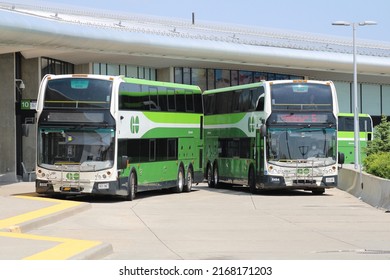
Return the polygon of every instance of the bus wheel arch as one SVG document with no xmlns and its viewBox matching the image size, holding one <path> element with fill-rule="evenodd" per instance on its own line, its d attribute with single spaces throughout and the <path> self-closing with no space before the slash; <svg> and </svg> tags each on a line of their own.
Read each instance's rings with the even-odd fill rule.
<svg viewBox="0 0 390 280">
<path fill-rule="evenodd" d="M 130 173 L 128 180 L 128 194 L 126 197 L 127 200 L 131 201 L 135 199 L 135 197 L 137 190 L 137 175 L 135 169 L 133 168 Z"/>
<path fill-rule="evenodd" d="M 191 192 L 192 188 L 194 175 L 193 171 L 193 167 L 192 164 L 190 164 L 187 169 L 186 176 L 185 184 L 183 190 L 185 192 Z"/>
</svg>

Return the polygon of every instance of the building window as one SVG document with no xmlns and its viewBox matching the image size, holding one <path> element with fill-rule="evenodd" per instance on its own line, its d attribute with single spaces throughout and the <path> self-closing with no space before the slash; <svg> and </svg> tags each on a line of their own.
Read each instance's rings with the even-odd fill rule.
<svg viewBox="0 0 390 280">
<path fill-rule="evenodd" d="M 47 74 L 52 74 L 56 75 L 65 74 L 73 74 L 74 72 L 74 65 L 70 63 L 45 57 L 41 57 L 41 70 L 42 78 Z"/>
<path fill-rule="evenodd" d="M 213 69 L 208 69 L 207 72 L 207 89 L 215 89 L 215 70 Z"/>
<path fill-rule="evenodd" d="M 216 88 L 220 88 L 227 87 L 231 86 L 231 81 L 230 70 L 226 70 L 217 69 L 215 72 Z"/>
<path fill-rule="evenodd" d="M 179 83 L 197 85 L 203 90 L 207 90 L 251 83 L 255 82 L 259 82 L 263 80 L 271 80 L 302 79 L 305 77 L 292 75 L 263 72 L 244 71 L 221 69 L 210 69 L 192 68 L 174 67 L 174 82 Z"/>
<path fill-rule="evenodd" d="M 253 72 L 249 71 L 239 71 L 239 82 L 240 86 L 242 84 L 246 84 L 253 83 Z"/>
<path fill-rule="evenodd" d="M 93 74 L 104 75 L 123 75 L 128 77 L 151 80 L 156 80 L 157 78 L 156 69 L 147 67 L 142 67 L 129 65 L 119 64 L 94 63 L 93 64 L 92 68 L 93 70 Z"/>
<path fill-rule="evenodd" d="M 193 85 L 196 85 L 200 87 L 202 91 L 207 89 L 207 70 L 205 69 L 199 69 L 193 68 L 191 72 L 191 81 Z"/>
</svg>

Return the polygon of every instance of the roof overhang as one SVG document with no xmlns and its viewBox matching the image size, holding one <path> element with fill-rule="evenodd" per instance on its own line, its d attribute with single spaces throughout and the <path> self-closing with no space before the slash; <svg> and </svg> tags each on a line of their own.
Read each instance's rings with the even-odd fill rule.
<svg viewBox="0 0 390 280">
<path fill-rule="evenodd" d="M 277 47 L 246 44 L 232 41 L 212 40 L 187 36 L 169 36 L 164 33 L 143 32 L 113 27 L 104 27 L 85 24 L 77 24 L 55 19 L 50 19 L 7 10 L 0 9 L 0 53 L 21 52 L 25 58 L 50 57 L 76 64 L 82 64 L 92 62 L 124 63 L 135 65 L 147 65 L 156 68 L 174 66 L 216 67 L 216 65 L 227 68 L 245 69 L 255 67 L 261 67 L 308 70 L 313 71 L 330 71 L 342 73 L 352 73 L 352 54 L 338 52 L 295 49 L 284 47 Z M 359 55 L 357 59 L 359 73 L 369 75 L 390 76 L 390 57 Z"/>
</svg>

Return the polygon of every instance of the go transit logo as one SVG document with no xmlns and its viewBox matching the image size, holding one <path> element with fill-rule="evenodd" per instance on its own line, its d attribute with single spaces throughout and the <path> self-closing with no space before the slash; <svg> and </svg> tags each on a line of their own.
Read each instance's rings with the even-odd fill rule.
<svg viewBox="0 0 390 280">
<path fill-rule="evenodd" d="M 67 173 L 66 176 L 67 179 L 70 180 L 79 180 L 80 178 L 80 174 L 78 173 Z"/>
<path fill-rule="evenodd" d="M 137 134 L 139 131 L 139 117 L 137 116 L 132 116 L 130 122 L 130 130 L 132 134 Z"/>
<path fill-rule="evenodd" d="M 249 117 L 248 120 L 248 131 L 251 133 L 255 131 L 255 119 L 252 115 L 252 117 Z"/>
<path fill-rule="evenodd" d="M 298 168 L 297 170 L 297 174 L 301 176 L 305 175 L 305 176 L 309 175 L 310 171 L 310 169 L 308 168 Z"/>
</svg>

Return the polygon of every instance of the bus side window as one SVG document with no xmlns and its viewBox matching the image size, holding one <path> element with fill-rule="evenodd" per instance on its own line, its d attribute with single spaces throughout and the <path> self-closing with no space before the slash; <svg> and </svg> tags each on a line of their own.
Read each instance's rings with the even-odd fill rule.
<svg viewBox="0 0 390 280">
<path fill-rule="evenodd" d="M 175 111 L 176 109 L 176 98 L 175 93 L 173 89 L 167 89 L 168 106 L 168 111 Z"/>
<path fill-rule="evenodd" d="M 262 94 L 258 100 L 257 106 L 256 107 L 256 111 L 264 111 L 264 94 Z"/>
<path fill-rule="evenodd" d="M 241 93 L 239 101 L 239 106 L 240 112 L 245 112 L 249 111 L 250 106 L 251 102 L 251 96 L 249 90 L 246 89 Z"/>
<path fill-rule="evenodd" d="M 151 111 L 156 111 L 160 110 L 160 109 L 158 101 L 158 89 L 153 87 L 149 87 L 149 99 L 150 97 L 149 107 Z"/>
<path fill-rule="evenodd" d="M 240 111 L 239 105 L 240 105 L 239 103 L 240 95 L 242 91 L 241 90 L 239 91 L 234 91 L 232 94 L 232 112 L 234 112 L 235 113 Z"/>
<path fill-rule="evenodd" d="M 193 94 L 188 91 L 187 90 L 185 95 L 186 103 L 185 101 L 186 105 L 186 112 L 194 112 L 194 98 Z"/>
<path fill-rule="evenodd" d="M 202 95 L 200 94 L 194 94 L 194 98 L 195 110 L 196 113 L 203 113 L 203 112 Z"/>
<path fill-rule="evenodd" d="M 216 100 L 215 94 L 211 94 L 213 95 L 207 95 L 203 96 L 204 100 L 205 109 L 204 107 L 205 116 L 206 115 L 210 115 L 215 114 L 215 98 Z"/>
<path fill-rule="evenodd" d="M 168 111 L 168 89 L 163 87 L 159 87 L 158 90 L 158 103 L 161 111 Z"/>
</svg>

